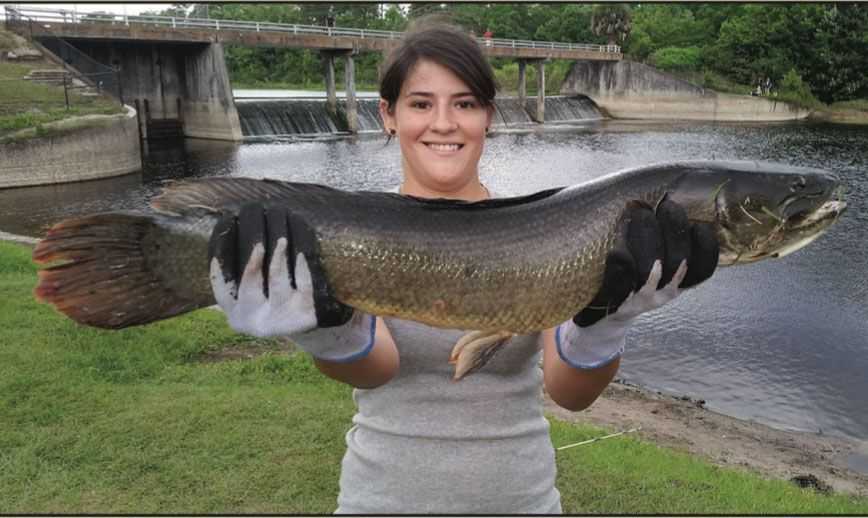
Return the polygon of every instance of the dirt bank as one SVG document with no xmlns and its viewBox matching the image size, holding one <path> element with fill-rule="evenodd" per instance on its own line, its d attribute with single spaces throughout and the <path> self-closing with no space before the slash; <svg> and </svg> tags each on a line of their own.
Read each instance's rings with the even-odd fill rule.
<svg viewBox="0 0 868 518">
<path fill-rule="evenodd" d="M 848 457 L 866 446 L 856 441 L 816 434 L 776 430 L 758 423 L 736 419 L 704 408 L 704 402 L 675 397 L 616 382 L 611 384 L 589 409 L 576 413 L 563 410 L 547 399 L 546 411 L 563 420 L 591 424 L 619 430 L 642 426 L 637 433 L 642 439 L 701 457 L 717 465 L 752 470 L 770 478 L 790 480 L 794 477 L 814 477 L 821 488 L 830 487 L 833 491 L 868 496 L 868 476 L 848 469 Z"/>
</svg>

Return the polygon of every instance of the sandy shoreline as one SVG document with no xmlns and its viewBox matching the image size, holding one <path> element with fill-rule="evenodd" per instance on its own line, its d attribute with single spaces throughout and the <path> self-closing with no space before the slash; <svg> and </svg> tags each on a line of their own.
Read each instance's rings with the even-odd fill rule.
<svg viewBox="0 0 868 518">
<path fill-rule="evenodd" d="M 708 410 L 701 401 L 667 395 L 628 384 L 613 382 L 589 409 L 575 413 L 562 409 L 546 398 L 546 412 L 562 420 L 596 425 L 615 430 L 624 430 L 641 426 L 641 430 L 635 433 L 644 440 L 700 457 L 717 465 L 755 471 L 766 477 L 788 480 L 798 477 L 824 488 L 837 492 L 868 496 L 868 474 L 856 472 L 848 466 L 854 454 L 868 458 L 868 442 L 803 432 L 777 430 L 756 422 L 742 420 Z"/>
</svg>

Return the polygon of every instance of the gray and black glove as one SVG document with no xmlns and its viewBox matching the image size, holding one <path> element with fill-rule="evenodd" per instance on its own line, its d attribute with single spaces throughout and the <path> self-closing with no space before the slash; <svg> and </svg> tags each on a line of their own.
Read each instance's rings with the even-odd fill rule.
<svg viewBox="0 0 868 518">
<path fill-rule="evenodd" d="M 224 214 L 214 228 L 209 244 L 209 255 L 211 282 L 216 301 L 226 314 L 230 326 L 236 331 L 260 337 L 289 336 L 305 350 L 319 358 L 334 361 L 351 361 L 367 354 L 373 343 L 373 317 L 364 314 L 353 319 L 353 309 L 337 300 L 325 276 L 320 260 L 318 243 L 314 231 L 302 218 L 283 208 L 251 203 L 242 207 L 238 215 Z"/>
<path fill-rule="evenodd" d="M 558 327 L 555 339 L 562 359 L 576 368 L 596 368 L 611 362 L 623 353 L 626 333 L 634 318 L 641 314 L 661 307 L 677 297 L 685 289 L 707 280 L 716 269 L 719 257 L 719 245 L 713 229 L 708 225 L 690 223 L 684 208 L 665 197 L 655 209 L 641 202 L 630 202 L 620 221 L 616 244 L 607 257 L 603 283 L 594 300 L 571 320 Z"/>
</svg>

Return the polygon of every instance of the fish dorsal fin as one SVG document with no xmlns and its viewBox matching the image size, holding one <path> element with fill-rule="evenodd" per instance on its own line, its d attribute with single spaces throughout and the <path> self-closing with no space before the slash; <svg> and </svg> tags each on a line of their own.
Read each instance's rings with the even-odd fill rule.
<svg viewBox="0 0 868 518">
<path fill-rule="evenodd" d="M 320 201 L 333 205 L 340 200 L 347 202 L 364 200 L 364 204 L 398 207 L 412 206 L 430 211 L 449 210 L 471 210 L 501 208 L 525 205 L 552 196 L 563 188 L 551 189 L 524 196 L 486 200 L 475 202 L 447 199 L 427 199 L 385 192 L 345 191 L 318 184 L 288 182 L 269 179 L 235 178 L 211 178 L 169 183 L 159 195 L 152 199 L 151 206 L 157 212 L 168 215 L 179 216 L 197 214 L 204 210 L 208 212 L 236 212 L 247 202 L 284 202 L 291 206 L 301 198 L 310 201 Z"/>
<path fill-rule="evenodd" d="M 295 183 L 269 179 L 237 178 L 212 178 L 206 179 L 174 182 L 167 184 L 161 193 L 151 200 L 151 206 L 156 212 L 176 216 L 182 216 L 203 210 L 214 212 L 229 211 L 237 211 L 243 204 L 253 201 L 260 201 L 264 202 L 289 200 L 300 195 L 315 195 L 337 192 L 333 188 L 316 184 Z"/>
</svg>

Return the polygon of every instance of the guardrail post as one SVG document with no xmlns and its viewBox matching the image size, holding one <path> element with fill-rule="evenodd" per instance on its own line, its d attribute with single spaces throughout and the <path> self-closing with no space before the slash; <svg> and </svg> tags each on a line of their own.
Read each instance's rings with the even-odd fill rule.
<svg viewBox="0 0 868 518">
<path fill-rule="evenodd" d="M 260 32 L 260 22 L 257 22 L 256 25 L 256 32 Z"/>
<path fill-rule="evenodd" d="M 215 20 L 215 22 L 216 30 L 220 31 L 220 27 L 219 20 Z"/>
<path fill-rule="evenodd" d="M 69 75 L 68 73 L 64 73 L 63 78 L 63 82 L 65 101 L 66 110 L 68 111 L 70 108 L 69 104 L 68 85 L 68 79 Z"/>
<path fill-rule="evenodd" d="M 175 29 L 176 27 L 176 21 L 175 17 L 173 17 L 171 18 L 172 24 L 172 28 Z"/>
</svg>

